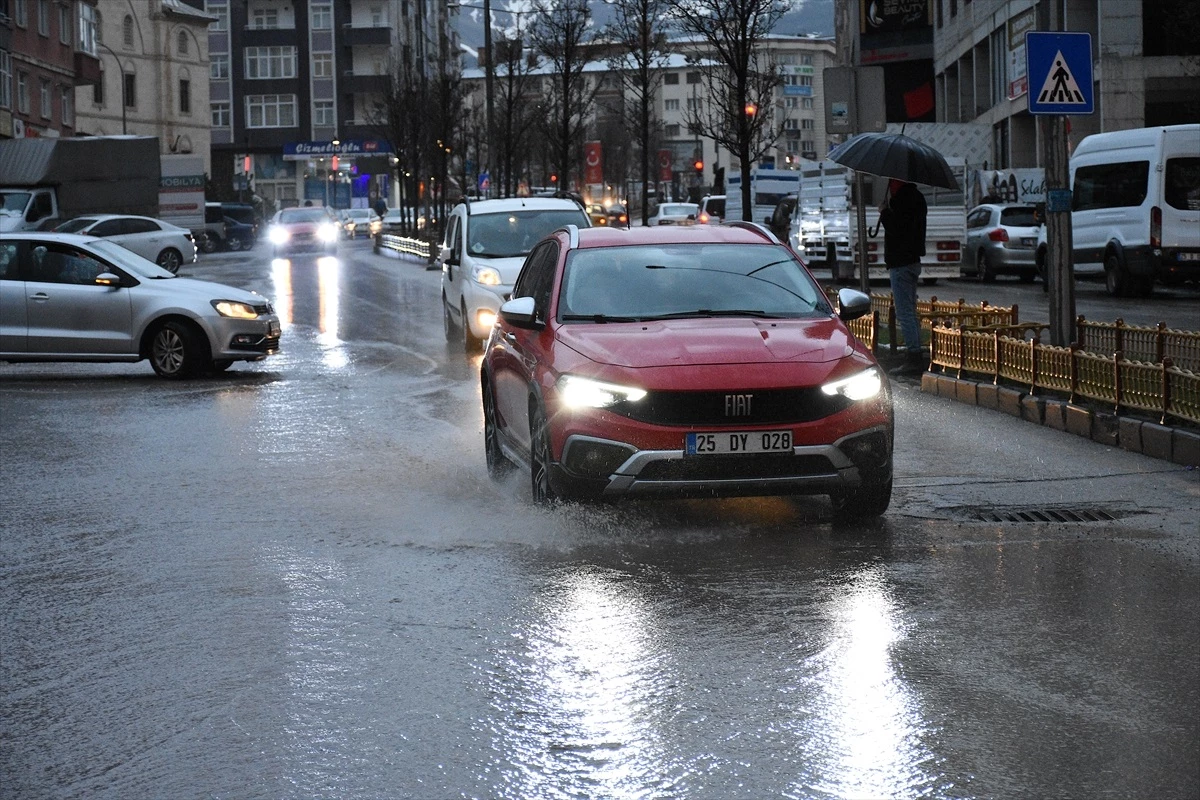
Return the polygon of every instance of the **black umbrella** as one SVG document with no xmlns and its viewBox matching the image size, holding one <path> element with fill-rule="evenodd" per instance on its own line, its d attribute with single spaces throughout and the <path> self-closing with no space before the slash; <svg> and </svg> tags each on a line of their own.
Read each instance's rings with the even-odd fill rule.
<svg viewBox="0 0 1200 800">
<path fill-rule="evenodd" d="M 927 145 L 903 134 L 869 132 L 858 135 L 835 148 L 829 154 L 830 160 L 860 172 L 948 189 L 958 189 L 958 183 L 946 160 L 938 151 Z"/>
</svg>

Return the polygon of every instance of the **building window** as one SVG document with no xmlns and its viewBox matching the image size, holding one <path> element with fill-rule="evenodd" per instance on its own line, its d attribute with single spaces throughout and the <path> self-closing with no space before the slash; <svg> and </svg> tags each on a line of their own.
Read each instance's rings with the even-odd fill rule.
<svg viewBox="0 0 1200 800">
<path fill-rule="evenodd" d="M 40 114 L 43 119 L 52 119 L 52 107 L 51 84 L 49 80 L 42 79 L 39 86 L 40 92 Z"/>
<path fill-rule="evenodd" d="M 250 18 L 250 28 L 255 29 L 279 29 L 278 10 L 274 9 L 261 8 L 257 8 L 252 10 Z"/>
<path fill-rule="evenodd" d="M 6 50 L 0 50 L 0 108 L 12 108 L 12 62 L 11 53 Z"/>
<path fill-rule="evenodd" d="M 94 56 L 98 56 L 98 13 L 94 7 L 81 2 L 78 6 L 79 11 L 78 24 L 78 41 L 77 46 L 80 51 Z"/>
<path fill-rule="evenodd" d="M 206 2 L 206 12 L 216 17 L 216 21 L 212 23 L 209 29 L 211 31 L 224 31 L 228 30 L 228 8 L 225 3 L 215 4 L 210 1 Z"/>
<path fill-rule="evenodd" d="M 72 42 L 72 29 L 70 8 L 67 6 L 59 6 L 59 39 L 62 44 L 70 45 Z"/>
<path fill-rule="evenodd" d="M 331 127 L 335 125 L 334 112 L 334 103 L 331 101 L 315 101 L 313 108 L 313 122 L 314 126 Z"/>
<path fill-rule="evenodd" d="M 702 105 L 700 98 L 694 97 L 690 97 L 686 99 L 686 108 L 690 111 L 698 110 Z"/>
<path fill-rule="evenodd" d="M 799 128 L 798 120 L 792 118 L 788 118 L 783 121 L 783 130 L 795 130 Z"/>
<path fill-rule="evenodd" d="M 272 46 L 270 47 L 248 47 L 245 51 L 245 78 L 250 79 L 291 78 L 296 76 L 296 47 Z"/>
<path fill-rule="evenodd" d="M 311 57 L 312 59 L 312 73 L 314 78 L 329 78 L 333 76 L 333 58 L 331 53 L 313 53 Z"/>
<path fill-rule="evenodd" d="M 806 130 L 812 130 L 816 127 L 813 119 L 802 119 L 800 125 L 801 129 Z"/>
<path fill-rule="evenodd" d="M 105 99 L 105 86 L 106 74 L 102 65 L 101 67 L 99 80 L 93 86 L 93 104 L 96 106 L 103 106 Z"/>
<path fill-rule="evenodd" d="M 680 104 L 678 99 L 668 99 L 664 101 L 664 107 L 666 111 L 678 111 L 680 108 Z"/>
<path fill-rule="evenodd" d="M 210 56 L 210 78 L 221 80 L 229 78 L 229 58 L 227 54 L 216 54 Z"/>
<path fill-rule="evenodd" d="M 27 73 L 18 71 L 17 76 L 17 101 L 19 113 L 28 114 L 30 110 L 29 77 Z"/>
<path fill-rule="evenodd" d="M 801 140 L 801 148 L 802 152 L 809 153 L 815 153 L 816 149 L 815 142 L 814 140 Z"/>
<path fill-rule="evenodd" d="M 229 102 L 211 103 L 211 123 L 213 127 L 229 127 L 231 123 L 230 120 L 231 108 Z"/>
<path fill-rule="evenodd" d="M 814 109 L 814 100 L 810 96 L 805 98 L 801 98 L 801 108 L 806 109 Z"/>
<path fill-rule="evenodd" d="M 814 63 L 812 54 L 802 54 L 800 60 L 801 65 L 805 65 L 810 66 Z"/>
<path fill-rule="evenodd" d="M 66 86 L 60 86 L 61 118 L 63 126 L 73 126 L 74 122 L 73 105 L 73 88 Z"/>
<path fill-rule="evenodd" d="M 664 85 L 679 85 L 679 73 L 671 73 L 666 73 L 664 76 Z"/>
<path fill-rule="evenodd" d="M 700 73 L 696 71 L 688 72 L 686 76 L 686 80 L 687 84 L 691 85 L 700 83 Z"/>
<path fill-rule="evenodd" d="M 784 97 L 784 104 L 785 108 L 791 109 L 799 107 L 799 98 L 791 97 Z"/>
<path fill-rule="evenodd" d="M 186 79 L 180 79 L 179 84 L 179 110 L 181 114 L 190 115 L 191 111 L 190 94 L 190 80 Z"/>
<path fill-rule="evenodd" d="M 26 0 L 14 0 L 13 10 L 14 20 L 17 26 L 23 28 L 27 28 L 28 24 L 27 9 Z"/>
<path fill-rule="evenodd" d="M 136 108 L 136 75 L 133 73 L 123 73 L 123 103 L 126 108 Z"/>
<path fill-rule="evenodd" d="M 387 22 L 386 15 L 382 7 L 378 6 L 373 6 L 370 11 L 371 23 L 372 27 L 387 27 Z"/>
<path fill-rule="evenodd" d="M 332 8 L 330 4 L 326 3 L 314 3 L 311 7 L 311 27 L 315 30 L 323 30 L 332 28 Z"/>
<path fill-rule="evenodd" d="M 292 127 L 296 126 L 296 96 L 292 94 L 273 94 L 271 95 L 247 95 L 245 99 L 246 109 L 246 128 L 271 128 Z"/>
<path fill-rule="evenodd" d="M 188 55 L 189 51 L 189 45 L 187 33 L 186 31 L 180 31 L 177 38 L 177 53 L 180 55 Z"/>
<path fill-rule="evenodd" d="M 126 15 L 123 21 L 123 43 L 126 48 L 132 48 L 134 45 L 134 22 L 132 16 Z"/>
<path fill-rule="evenodd" d="M 667 138 L 678 138 L 682 127 L 678 124 L 668 124 L 665 130 Z"/>
</svg>

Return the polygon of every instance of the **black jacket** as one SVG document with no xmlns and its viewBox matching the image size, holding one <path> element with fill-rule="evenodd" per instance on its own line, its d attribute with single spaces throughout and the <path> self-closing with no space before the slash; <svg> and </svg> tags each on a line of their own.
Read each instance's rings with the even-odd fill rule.
<svg viewBox="0 0 1200 800">
<path fill-rule="evenodd" d="M 918 262 L 925 253 L 927 204 L 924 197 L 914 184 L 906 183 L 890 198 L 888 206 L 880 213 L 880 220 L 885 228 L 885 263 L 889 268 L 910 265 Z"/>
</svg>

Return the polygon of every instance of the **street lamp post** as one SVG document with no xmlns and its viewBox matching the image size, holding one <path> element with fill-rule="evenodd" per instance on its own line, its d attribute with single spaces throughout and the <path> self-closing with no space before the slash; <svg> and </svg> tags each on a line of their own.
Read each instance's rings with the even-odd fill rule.
<svg viewBox="0 0 1200 800">
<path fill-rule="evenodd" d="M 102 48 L 112 55 L 117 64 L 119 77 L 120 95 L 120 100 L 122 116 L 122 133 L 127 135 L 126 100 L 124 93 L 125 88 L 123 68 L 117 54 L 109 47 L 101 42 L 97 41 L 97 46 Z"/>
</svg>

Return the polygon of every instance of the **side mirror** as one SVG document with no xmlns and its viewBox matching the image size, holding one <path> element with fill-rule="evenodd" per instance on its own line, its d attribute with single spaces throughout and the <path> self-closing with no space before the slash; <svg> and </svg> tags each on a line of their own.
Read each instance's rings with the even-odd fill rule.
<svg viewBox="0 0 1200 800">
<path fill-rule="evenodd" d="M 536 320 L 536 313 L 535 300 L 531 297 L 518 297 L 505 302 L 500 306 L 499 314 L 502 320 L 515 327 L 527 329 L 539 329 L 544 326 Z"/>
<path fill-rule="evenodd" d="M 94 280 L 95 284 L 99 285 L 108 286 L 112 288 L 119 288 L 122 284 L 122 279 L 117 275 L 111 272 L 106 271 L 96 276 Z"/>
<path fill-rule="evenodd" d="M 838 291 L 838 317 L 847 322 L 865 315 L 871 310 L 871 300 L 870 296 L 859 291 L 847 288 L 843 288 Z"/>
</svg>

